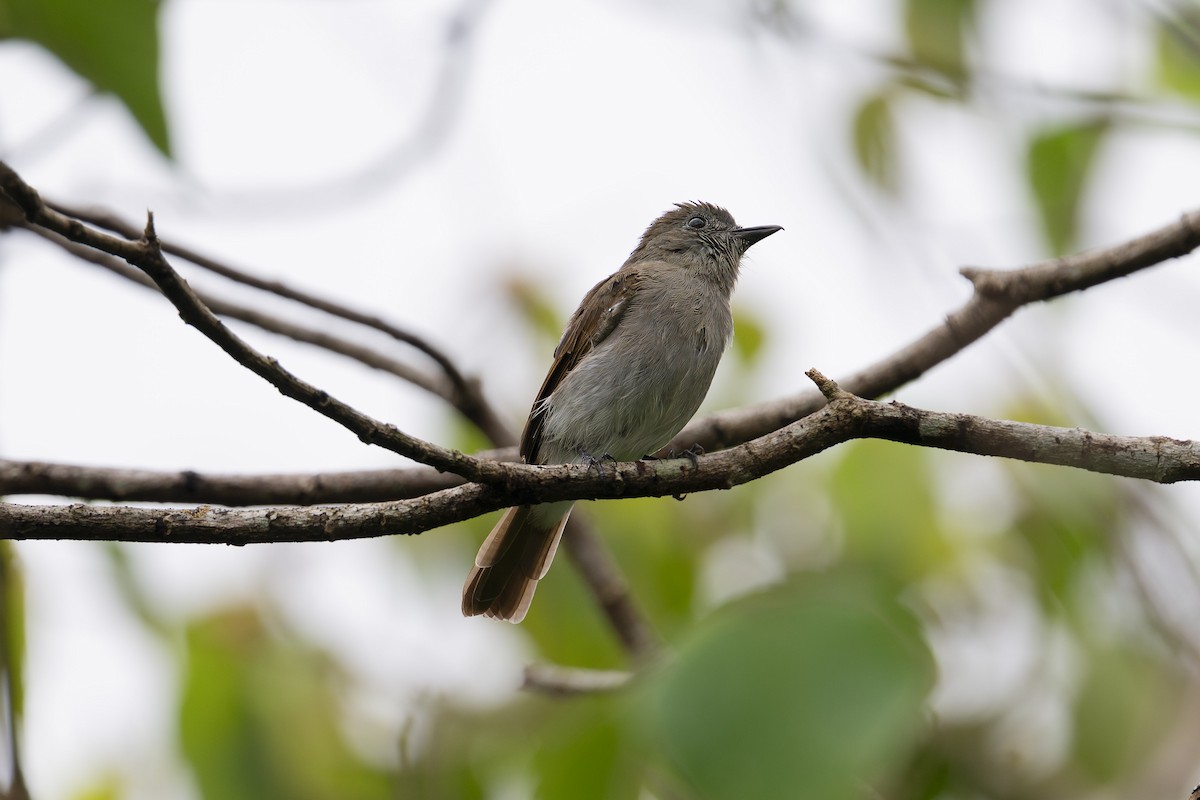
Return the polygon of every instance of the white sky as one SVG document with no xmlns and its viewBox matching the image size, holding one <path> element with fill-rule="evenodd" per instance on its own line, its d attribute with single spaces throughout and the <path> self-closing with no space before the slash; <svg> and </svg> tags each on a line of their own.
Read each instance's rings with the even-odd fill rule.
<svg viewBox="0 0 1200 800">
<path fill-rule="evenodd" d="M 809 33 L 790 40 L 767 35 L 744 22 L 740 4 L 711 2 L 491 1 L 462 64 L 462 93 L 435 147 L 415 161 L 389 156 L 424 117 L 442 65 L 451 2 L 171 1 L 163 16 L 163 79 L 179 164 L 165 165 L 111 99 L 90 99 L 83 83 L 33 46 L 5 42 L 0 53 L 0 154 L 48 198 L 110 207 L 133 219 L 153 208 L 160 235 L 395 320 L 444 344 L 517 425 L 548 360 L 500 297 L 514 273 L 542 284 L 565 316 L 589 286 L 619 265 L 648 221 L 677 201 L 702 198 L 727 206 L 742 224 L 782 224 L 787 230 L 752 250 L 735 303 L 769 324 L 769 367 L 750 394 L 766 399 L 802 388 L 810 365 L 834 377 L 853 371 L 925 331 L 968 296 L 958 265 L 1016 266 L 1042 256 L 1042 244 L 1018 164 L 1029 130 L 1080 110 L 1046 94 L 1013 86 L 1143 89 L 1147 18 L 1135 4 L 1084 0 L 1013 0 L 992 4 L 982 54 L 999 80 L 982 86 L 974 112 L 924 99 L 908 102 L 903 119 L 905 205 L 891 203 L 864 184 L 847 152 L 854 104 L 889 74 L 866 53 L 900 50 L 897 4 L 883 0 L 806 4 Z M 27 235 L 0 240 L 0 451 L 5 457 L 138 467 L 233 471 L 327 470 L 394 465 L 395 459 L 277 394 L 182 324 L 167 303 L 67 258 Z M 429 687 L 490 703 L 514 685 L 522 651 L 519 631 L 458 617 L 457 591 L 471 554 L 447 549 L 441 573 L 420 575 L 382 541 L 340 545 L 237 549 L 178 546 L 131 548 L 139 575 L 169 613 L 183 615 L 236 595 L 275 594 L 295 624 L 350 657 L 399 722 L 406 699 Z M 115 597 L 102 555 L 89 544 L 21 544 L 30 585 L 30 667 L 26 754 L 38 797 L 60 799 L 115 761 L 138 779 L 147 799 L 195 796 L 169 757 L 174 730 L 173 665 Z M 914 405 L 987 414 L 1022 392 L 1054 399 L 1063 384 L 1084 395 L 1108 432 L 1200 438 L 1195 413 L 1200 277 L 1191 261 L 1163 267 L 1049 307 L 1029 310 L 898 396 Z M 1194 134 L 1143 125 L 1109 141 L 1094 174 L 1083 229 L 1088 244 L 1107 244 L 1169 222 L 1200 203 L 1200 147 Z M 246 336 L 300 375 L 365 411 L 432 440 L 446 435 L 440 408 L 415 390 L 251 329 Z M 503 668 L 484 681 L 461 666 L 498 651 Z M 1169 496 L 1194 515 L 1200 506 L 1196 487 L 1174 487 Z M 200 273 L 194 283 L 223 291 L 229 287 Z"/>
</svg>

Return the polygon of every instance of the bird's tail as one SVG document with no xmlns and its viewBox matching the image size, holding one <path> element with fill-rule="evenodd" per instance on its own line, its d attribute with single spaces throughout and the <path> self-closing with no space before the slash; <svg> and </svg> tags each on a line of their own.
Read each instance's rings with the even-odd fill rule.
<svg viewBox="0 0 1200 800">
<path fill-rule="evenodd" d="M 545 575 L 552 561 L 570 513 L 573 503 L 567 502 L 509 508 L 482 545 L 464 587 L 462 609 L 464 616 L 484 615 L 514 623 L 522 621 L 528 610 L 539 580 Z"/>
</svg>

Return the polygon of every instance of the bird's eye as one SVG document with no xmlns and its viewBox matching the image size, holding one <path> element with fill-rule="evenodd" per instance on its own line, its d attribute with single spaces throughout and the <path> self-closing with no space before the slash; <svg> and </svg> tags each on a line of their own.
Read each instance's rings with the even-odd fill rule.
<svg viewBox="0 0 1200 800">
<path fill-rule="evenodd" d="M 686 223 L 689 228 L 696 229 L 700 229 L 706 227 L 706 220 L 700 216 L 693 216 Z"/>
</svg>

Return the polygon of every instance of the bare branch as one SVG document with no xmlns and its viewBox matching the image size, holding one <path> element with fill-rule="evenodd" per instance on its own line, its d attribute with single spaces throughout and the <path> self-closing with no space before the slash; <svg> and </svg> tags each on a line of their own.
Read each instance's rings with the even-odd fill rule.
<svg viewBox="0 0 1200 800">
<path fill-rule="evenodd" d="M 446 354 L 426 339 L 377 316 L 363 313 L 347 306 L 290 286 L 278 280 L 265 280 L 187 247 L 160 239 L 159 244 L 163 252 L 180 257 L 195 265 L 233 281 L 264 291 L 380 332 L 397 341 L 411 346 L 429 357 L 445 375 L 448 386 L 442 386 L 404 366 L 399 376 L 441 396 L 481 430 L 494 443 L 501 446 L 515 443 L 515 436 L 501 421 L 484 396 L 477 380 L 466 378 Z M 334 337 L 322 339 L 300 326 L 281 322 L 268 315 L 206 296 L 205 301 L 217 315 L 235 318 L 292 338 L 325 347 L 377 368 L 378 357 L 364 359 L 361 346 L 352 354 L 328 344 Z M 64 215 L 117 233 L 134 241 L 141 235 L 136 227 L 114 215 L 103 211 L 77 209 L 54 203 L 47 203 L 48 207 Z M 86 256 L 87 247 L 62 245 L 70 252 L 128 278 L 129 274 L 101 260 Z"/>
<path fill-rule="evenodd" d="M 158 473 L 9 462 L 0 472 L 0 493 L 40 491 L 78 496 L 185 502 L 217 502 L 227 505 L 351 502 L 409 498 L 459 484 L 459 478 L 424 469 L 309 476 L 250 476 L 243 480 L 227 476 L 201 476 L 194 472 Z M 421 349 L 442 367 L 451 385 L 449 392 L 405 366 L 355 344 L 214 298 L 202 299 L 214 312 L 335 351 L 373 367 L 384 369 L 442 396 L 498 445 L 516 441 L 484 399 L 478 383 L 465 381 L 449 359 L 424 341 L 381 320 L 273 282 L 264 281 L 182 247 L 156 242 L 159 246 L 223 276 L 376 329 Z M 623 575 L 596 532 L 577 515 L 571 526 L 568 551 L 623 645 L 636 657 L 645 659 L 657 646 L 656 636 L 634 601 Z M 32 228 L 77 255 L 142 285 L 155 286 L 146 276 L 109 256 L 42 228 Z M 91 222 L 136 239 L 137 230 L 110 215 L 91 215 Z M 492 457 L 516 459 L 515 447 Z M 26 206 L 37 197 L 29 190 Z"/>
<path fill-rule="evenodd" d="M 259 328 L 297 341 L 316 346 L 349 358 L 371 368 L 391 374 L 441 398 L 466 415 L 456 404 L 458 399 L 456 392 L 447 382 L 430 376 L 373 349 L 332 334 L 286 320 L 275 315 L 216 297 L 196 289 L 196 294 L 206 306 L 218 316 L 241 321 Z M 52 242 L 76 257 L 100 267 L 139 286 L 158 292 L 157 286 L 140 270 L 130 267 L 117 258 L 84 245 L 78 244 L 43 228 L 33 227 L 26 229 Z"/>
<path fill-rule="evenodd" d="M 48 495 L 129 502 L 192 503 L 230 506 L 271 505 L 305 505 L 378 502 L 416 497 L 462 484 L 462 478 L 426 467 L 299 474 L 209 474 L 186 470 L 176 472 L 100 467 L 0 459 L 0 496 L 25 495 Z M 475 457 L 507 461 L 515 460 L 515 449 L 478 452 Z"/>
<path fill-rule="evenodd" d="M 164 258 L 155 233 L 151 214 L 142 238 L 136 241 L 117 238 L 95 230 L 46 206 L 39 197 L 7 164 L 0 162 L 0 189 L 24 211 L 28 223 L 41 226 L 74 241 L 122 258 L 145 272 L 179 311 L 181 318 L 205 335 L 245 367 L 274 385 L 281 393 L 306 405 L 350 430 L 366 443 L 377 445 L 425 464 L 475 480 L 496 482 L 507 479 L 508 465 L 472 458 L 456 451 L 451 451 L 404 433 L 394 426 L 374 420 L 283 369 L 275 359 L 264 356 L 230 331 L 203 303 Z"/>
<path fill-rule="evenodd" d="M 83 244 L 123 257 L 150 275 L 188 321 L 282 391 L 349 427 L 363 438 L 407 455 L 416 446 L 420 461 L 494 484 L 490 489 L 473 485 L 443 488 L 458 481 L 423 469 L 360 474 L 368 493 L 378 488 L 371 476 L 396 481 L 390 497 L 411 498 L 401 503 L 306 512 L 268 509 L 264 512 L 143 512 L 138 521 L 124 517 L 125 509 L 110 509 L 117 530 L 152 522 L 151 533 L 142 528 L 136 535 L 150 541 L 260 541 L 328 539 L 420 531 L 510 504 L 543 500 L 674 494 L 732 486 L 770 472 L 842 440 L 870 436 L 921 445 L 1065 465 L 1163 482 L 1196 479 L 1196 443 L 1161 438 L 1111 437 L 1079 430 L 1057 429 L 873 404 L 845 392 L 816 372 L 809 374 L 823 390 L 715 415 L 690 425 L 669 447 L 681 449 L 700 442 L 709 450 L 739 443 L 732 461 L 708 456 L 689 473 L 664 463 L 652 467 L 652 483 L 645 483 L 647 464 L 616 471 L 615 486 L 586 488 L 591 476 L 556 475 L 549 469 L 534 479 L 523 465 L 502 470 L 414 439 L 359 414 L 288 374 L 203 317 L 208 311 L 166 263 L 151 223 L 139 242 L 123 242 L 99 234 L 46 208 L 33 191 L 4 167 L 0 184 L 29 220 Z M 872 397 L 891 391 L 965 348 L 1023 305 L 1078 291 L 1192 251 L 1200 241 L 1200 214 L 1188 214 L 1177 223 L 1121 245 L 1008 272 L 963 269 L 975 290 L 969 301 L 919 340 L 845 381 L 850 390 Z M 192 474 L 107 476 L 118 480 L 104 484 L 96 474 L 65 473 L 71 468 L 19 465 L 9 480 L 46 486 L 59 479 L 61 491 L 83 488 L 82 496 L 126 497 L 131 483 L 163 500 L 178 490 L 186 502 L 209 496 L 235 502 L 325 502 L 352 488 L 314 476 L 272 476 L 240 486 L 235 478 L 210 483 Z M 636 654 L 652 652 L 657 638 L 633 607 L 624 580 L 596 537 L 582 530 L 567 540 L 594 593 L 625 646 Z M 0 512 L 0 525 L 38 536 L 64 535 L 78 523 L 78 508 L 33 512 L 6 505 Z M 819 435 L 790 429 L 827 398 L 841 416 Z M 216 265 L 221 273 L 275 292 L 279 287 Z M 497 441 L 512 441 L 493 417 L 479 425 Z M 350 348 L 300 333 L 296 337 L 355 357 Z M 454 395 L 462 399 L 461 375 L 446 361 Z M 310 297 L 284 287 L 276 292 L 321 309 Z M 216 263 L 181 248 L 172 248 L 198 263 Z M 790 436 L 807 444 L 780 450 L 779 443 Z M 346 318 L 372 325 L 372 319 L 353 312 Z M 242 317 L 255 322 L 254 312 L 242 310 Z"/>
<path fill-rule="evenodd" d="M 583 465 L 509 465 L 505 487 L 468 484 L 393 503 L 309 508 L 155 510 L 125 507 L 0 505 L 0 538 L 23 539 L 66 538 L 88 540 L 207 542 L 235 544 L 281 541 L 316 541 L 418 533 L 512 505 L 567 500 L 662 496 L 730 488 L 759 478 L 852 438 L 876 438 L 935 448 L 1065 466 L 1164 483 L 1200 480 L 1200 442 L 1154 437 L 1111 436 L 1083 430 L 995 420 L 963 414 L 949 414 L 863 399 L 840 391 L 814 370 L 809 374 L 836 397 L 828 405 L 803 420 L 733 448 L 698 458 L 622 463 L 606 467 L 603 476 Z"/>
<path fill-rule="evenodd" d="M 843 381 L 848 390 L 870 398 L 893 390 L 958 352 L 997 325 L 1021 305 L 1080 290 L 1192 251 L 1200 240 L 1200 213 L 1185 214 L 1180 221 L 1129 242 L 1008 272 L 965 268 L 962 273 L 971 280 L 976 290 L 966 304 L 946 318 L 945 322 L 908 346 Z M 722 412 L 691 423 L 668 448 L 682 449 L 698 443 L 710 451 L 749 440 L 791 423 L 820 406 L 824 399 L 818 392 L 809 391 L 793 397 Z M 266 494 L 256 499 L 264 504 L 282 501 Z M 91 496 L 82 487 L 75 487 L 74 496 Z M 185 502 L 196 498 L 182 497 L 177 501 Z M 212 502 L 224 502 L 215 496 Z"/>
</svg>

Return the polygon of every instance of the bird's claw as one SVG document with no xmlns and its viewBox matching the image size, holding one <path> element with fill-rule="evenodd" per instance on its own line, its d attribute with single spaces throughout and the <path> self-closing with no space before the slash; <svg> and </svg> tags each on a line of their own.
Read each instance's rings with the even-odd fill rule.
<svg viewBox="0 0 1200 800">
<path fill-rule="evenodd" d="M 603 467 L 604 462 L 618 463 L 616 459 L 611 454 L 605 453 L 597 457 L 581 449 L 579 449 L 579 456 L 582 463 L 586 465 L 589 471 L 594 468 L 599 476 L 603 476 L 604 472 Z"/>
<path fill-rule="evenodd" d="M 695 443 L 692 447 L 678 453 L 674 450 L 669 451 L 670 458 L 685 457 L 690 460 L 694 468 L 698 466 L 698 457 L 706 452 L 704 448 L 700 443 Z"/>
</svg>

